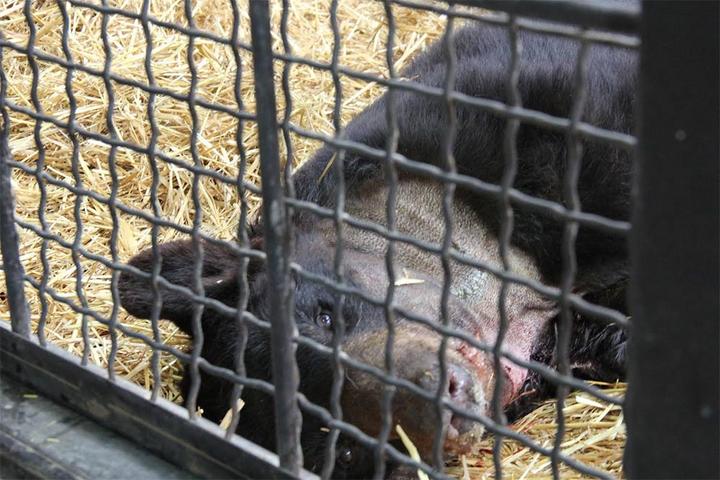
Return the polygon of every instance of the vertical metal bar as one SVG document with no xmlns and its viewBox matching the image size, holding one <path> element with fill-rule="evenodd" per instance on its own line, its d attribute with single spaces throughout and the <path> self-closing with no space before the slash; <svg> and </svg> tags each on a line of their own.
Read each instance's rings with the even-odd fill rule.
<svg viewBox="0 0 720 480">
<path fill-rule="evenodd" d="M 388 85 L 386 112 L 386 122 L 388 130 L 385 147 L 384 171 L 387 190 L 386 211 L 386 227 L 389 234 L 396 234 L 395 224 L 398 175 L 394 162 L 392 158 L 397 148 L 399 132 L 395 104 L 395 92 L 392 87 Z M 396 276 L 394 264 L 395 246 L 395 241 L 388 237 L 385 263 L 388 280 L 388 284 L 385 296 L 384 313 L 387 329 L 387 335 L 384 356 L 384 367 L 389 377 L 396 377 L 393 355 L 393 347 L 395 336 L 395 307 L 394 300 Z M 392 426 L 392 402 L 397 387 L 384 383 L 383 389 L 381 420 L 381 429 L 377 438 L 378 442 L 374 454 L 375 469 L 374 474 L 374 479 L 379 480 L 385 477 L 385 449 Z M 388 34 L 386 44 L 386 62 L 390 79 L 395 79 L 397 75 L 394 66 L 393 52 L 396 28 L 393 12 L 389 1 L 385 1 L 384 6 L 388 24 Z"/>
<path fill-rule="evenodd" d="M 10 120 L 5 105 L 5 100 L 7 92 L 7 80 L 3 67 L 3 48 L 0 46 L 0 114 L 3 122 L 0 131 L 0 245 L 7 292 L 7 300 L 9 305 L 12 330 L 18 334 L 28 337 L 30 332 L 30 316 L 24 293 L 24 271 L 19 255 L 19 241 L 14 221 L 14 210 L 15 206 L 11 182 L 11 169 L 8 163 L 11 155 L 9 145 Z"/>
<path fill-rule="evenodd" d="M 442 42 L 445 52 L 446 73 L 444 82 L 442 99 L 445 105 L 445 112 L 447 116 L 447 122 L 441 146 L 441 153 L 444 171 L 452 174 L 456 173 L 456 169 L 453 146 L 457 130 L 457 120 L 455 104 L 451 96 L 455 89 L 457 60 L 454 30 L 453 4 L 451 4 L 447 17 L 445 31 Z M 444 328 L 450 325 L 450 315 L 448 309 L 448 303 L 451 292 L 452 282 L 452 266 L 449 253 L 453 243 L 453 232 L 454 228 L 453 207 L 456 184 L 452 182 L 444 182 L 443 200 L 442 205 L 445 228 L 441 250 L 441 260 L 443 272 L 443 285 L 441 294 L 440 315 L 440 321 Z M 435 470 L 442 473 L 444 469 L 443 440 L 444 429 L 442 422 L 445 398 L 448 390 L 447 359 L 447 352 L 448 336 L 443 334 L 438 352 L 439 368 L 439 379 L 435 402 L 438 426 L 433 442 L 433 458 Z"/>
<path fill-rule="evenodd" d="M 719 399 L 718 385 L 720 359 L 718 349 L 720 334 L 718 231 L 719 165 L 718 61 L 720 57 L 718 28 L 719 2 L 661 2 L 643 1 L 639 146 L 630 252 L 632 268 L 630 298 L 632 318 L 628 369 L 629 387 L 626 399 L 628 438 L 625 453 L 625 470 L 629 478 L 720 478 Z"/>
<path fill-rule="evenodd" d="M 236 316 L 237 332 L 236 346 L 234 354 L 234 370 L 241 377 L 246 377 L 245 354 L 248 334 L 247 327 L 243 314 L 246 310 L 249 297 L 249 285 L 247 273 L 249 258 L 244 256 L 240 261 L 240 268 L 238 274 L 238 287 L 239 291 Z M 248 206 L 244 184 L 244 179 L 247 163 L 246 149 L 243 142 L 244 120 L 239 118 L 235 135 L 235 139 L 239 154 L 237 181 L 237 191 L 240 204 L 240 217 L 237 232 L 237 240 L 242 248 L 250 248 L 250 242 L 247 229 Z M 243 67 L 239 44 L 241 14 L 237 0 L 230 0 L 233 16 L 231 43 L 235 65 L 234 96 L 239 112 L 244 111 L 244 104 L 241 90 Z M 231 420 L 226 431 L 226 438 L 230 439 L 236 430 L 240 420 L 240 412 L 238 408 L 238 399 L 242 396 L 243 386 L 239 384 L 234 384 L 231 396 Z"/>
<path fill-rule="evenodd" d="M 35 122 L 33 133 L 34 142 L 38 153 L 38 157 L 35 167 L 35 175 L 40 195 L 37 214 L 40 225 L 44 231 L 48 231 L 48 225 L 45 215 L 47 200 L 46 182 L 44 177 L 45 159 L 45 148 L 41 138 L 42 121 L 38 118 Z M 29 31 L 27 49 L 27 61 L 32 71 L 31 100 L 34 108 L 39 114 L 43 113 L 38 91 L 40 73 L 37 61 L 35 57 L 35 44 L 37 29 L 31 13 L 31 0 L 26 0 L 23 9 Z M 37 333 L 41 345 L 46 345 L 45 331 L 48 309 L 48 302 L 46 290 L 51 273 L 47 255 L 48 241 L 45 237 L 41 239 L 40 257 L 43 269 L 38 294 L 40 305 L 40 317 L 38 322 Z"/>
<path fill-rule="evenodd" d="M 292 339 L 297 336 L 297 329 L 293 316 L 293 309 L 289 299 L 290 282 L 289 269 L 289 246 L 288 221 L 281 181 L 277 130 L 272 51 L 272 40 L 270 32 L 269 2 L 265 0 L 255 0 L 250 3 L 251 29 L 257 117 L 259 131 L 263 204 L 264 238 L 270 284 L 274 285 L 275 300 L 271 302 L 270 312 L 273 382 L 275 386 L 275 410 L 277 451 L 281 467 L 294 474 L 298 474 L 302 459 L 299 439 L 301 427 L 301 418 L 296 398 L 299 376 L 295 355 L 296 347 Z"/>
<path fill-rule="evenodd" d="M 106 116 L 106 121 L 110 138 L 116 141 L 118 137 L 113 118 L 115 104 L 115 98 L 111 80 L 112 52 L 108 36 L 109 13 L 102 13 L 101 34 L 105 59 L 103 74 L 103 81 L 108 97 L 108 104 Z M 118 263 L 118 247 L 119 219 L 116 205 L 119 185 L 117 170 L 115 165 L 117 146 L 111 145 L 108 157 L 108 167 L 111 177 L 111 190 L 108 203 L 112 224 L 109 246 L 113 263 Z M 120 305 L 118 285 L 119 277 L 119 271 L 112 268 L 111 277 L 111 286 L 112 308 L 108 326 L 111 340 L 111 349 L 109 354 L 107 367 L 109 379 L 115 381 L 114 365 L 118 349 L 117 331 L 116 327 Z M 108 0 L 102 0 L 102 5 L 108 8 Z"/>
<path fill-rule="evenodd" d="M 74 182 L 77 189 L 74 205 L 74 218 L 76 229 L 71 250 L 71 254 L 75 270 L 75 292 L 83 308 L 88 309 L 88 303 L 84 293 L 82 275 L 83 271 L 79 251 L 82 245 L 83 225 L 82 219 L 83 189 L 83 184 L 79 166 L 80 158 L 78 134 L 75 129 L 75 122 L 77 110 L 77 104 L 72 85 L 74 68 L 68 66 L 65 78 L 65 89 L 69 105 L 68 127 L 67 131 L 72 144 L 71 168 Z M 62 0 L 55 0 L 62 15 L 62 49 L 68 64 L 72 65 L 74 61 L 69 44 L 69 38 L 70 20 L 68 15 L 67 4 Z M 81 324 L 83 343 L 82 364 L 86 365 L 89 359 L 90 345 L 88 326 L 88 317 L 84 312 L 81 317 Z"/>
<path fill-rule="evenodd" d="M 151 288 L 153 296 L 150 319 L 154 342 L 161 343 L 162 339 L 159 327 L 159 319 L 162 306 L 162 298 L 159 281 L 162 265 L 162 257 L 158 243 L 159 224 L 153 220 L 151 230 L 151 245 L 152 259 Z M 154 219 L 160 219 L 162 212 L 158 197 L 158 191 L 160 176 L 157 160 L 155 153 L 159 131 L 155 115 L 155 93 L 148 92 L 147 117 L 151 128 L 147 157 L 151 167 L 152 175 L 150 194 L 150 199 Z M 146 44 L 144 63 L 145 74 L 149 85 L 155 85 L 155 81 L 152 66 L 152 52 L 153 44 L 149 20 L 150 0 L 143 0 L 141 15 L 141 22 Z M 162 385 L 160 364 L 161 352 L 153 348 L 151 359 L 151 368 L 153 376 L 153 384 L 151 396 L 151 401 L 157 401 Z"/>
<path fill-rule="evenodd" d="M 510 117 L 506 123 L 504 141 L 504 158 L 505 162 L 503 175 L 501 183 L 501 222 L 499 236 L 499 253 L 504 272 L 509 272 L 511 268 L 509 253 L 514 224 L 514 214 L 510 199 L 510 191 L 513 186 L 517 172 L 518 165 L 517 138 L 520 125 L 519 119 Z M 499 320 L 498 330 L 493 350 L 493 362 L 495 382 L 492 401 L 493 419 L 496 423 L 502 425 L 506 423 L 502 394 L 504 387 L 504 374 L 501 353 L 508 326 L 507 303 L 507 292 L 511 285 L 507 280 L 502 279 L 498 300 Z M 520 74 L 521 44 L 518 35 L 518 28 L 515 16 L 511 15 L 508 26 L 508 34 L 510 42 L 510 63 L 506 91 L 508 105 L 515 107 L 521 106 L 521 97 L 518 88 L 518 83 Z M 501 452 L 503 441 L 503 435 L 496 434 L 494 438 L 493 453 L 493 459 L 496 479 L 502 478 L 502 471 Z"/>
<path fill-rule="evenodd" d="M 201 385 L 199 366 L 199 359 L 204 343 L 204 335 L 202 325 L 202 317 L 205 305 L 194 301 L 192 312 L 192 326 L 193 340 L 191 361 L 189 366 L 190 380 L 190 386 L 186 403 L 190 420 L 196 419 L 197 399 Z M 202 279 L 204 256 L 204 251 L 200 233 L 202 222 L 202 207 L 199 196 L 201 174 L 197 172 L 193 173 L 192 189 L 192 197 L 194 214 L 191 237 L 193 256 L 193 292 L 200 296 L 204 296 L 204 287 Z M 196 105 L 196 98 L 198 79 L 197 70 L 194 59 L 195 36 L 191 34 L 188 38 L 187 61 L 191 79 L 188 98 L 188 107 L 191 119 L 190 150 L 194 165 L 197 169 L 202 166 L 197 147 L 198 129 L 199 124 Z M 190 29 L 195 29 L 195 24 L 193 16 L 192 0 L 184 0 L 184 13 Z"/>
<path fill-rule="evenodd" d="M 340 359 L 342 342 L 345 334 L 345 323 L 342 313 L 345 298 L 344 294 L 338 294 L 334 305 L 332 346 L 333 350 L 333 381 L 331 391 L 330 406 L 333 417 L 342 421 L 341 397 L 345 371 Z M 344 280 L 343 259 L 343 217 L 345 206 L 344 149 L 337 149 L 332 159 L 335 178 L 335 194 L 334 223 L 336 235 L 334 262 L 334 271 L 335 281 L 342 285 Z M 332 0 L 330 8 L 330 20 L 333 37 L 333 47 L 331 65 L 331 71 L 335 93 L 333 116 L 334 135 L 337 140 L 342 137 L 342 124 L 341 120 L 342 106 L 342 86 L 338 69 L 341 41 L 337 12 L 338 6 L 338 0 Z M 332 428 L 328 436 L 326 445 L 324 465 L 321 473 L 323 479 L 331 478 L 335 461 L 335 447 L 339 432 L 336 428 Z"/>
<path fill-rule="evenodd" d="M 578 126 L 582 119 L 587 95 L 586 80 L 586 64 L 590 45 L 585 38 L 581 38 L 575 69 L 573 91 L 575 96 L 570 117 L 570 126 L 567 133 L 567 154 L 563 196 L 566 207 L 574 213 L 582 210 L 577 187 L 578 179 L 580 175 L 583 145 L 578 135 Z M 575 247 L 579 224 L 575 221 L 565 220 L 562 243 L 562 268 L 560 302 L 560 317 L 557 336 L 556 353 L 559 373 L 564 376 L 571 375 L 569 355 L 572 325 L 572 311 L 569 297 L 572 291 L 577 269 L 577 263 Z M 559 469 L 561 448 L 565 433 L 564 404 L 570 388 L 564 383 L 557 386 L 556 420 L 558 426 L 551 457 L 551 465 L 554 479 L 560 479 Z"/>
</svg>

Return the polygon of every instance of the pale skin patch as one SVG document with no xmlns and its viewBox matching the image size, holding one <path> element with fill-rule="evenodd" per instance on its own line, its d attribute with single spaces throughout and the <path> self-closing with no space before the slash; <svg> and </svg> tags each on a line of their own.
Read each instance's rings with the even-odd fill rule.
<svg viewBox="0 0 720 480">
<path fill-rule="evenodd" d="M 480 270 L 476 270 L 470 274 L 464 282 L 454 283 L 451 289 L 451 293 L 461 299 L 466 300 L 474 298 L 478 298 L 486 292 L 490 282 L 490 272 Z"/>
</svg>

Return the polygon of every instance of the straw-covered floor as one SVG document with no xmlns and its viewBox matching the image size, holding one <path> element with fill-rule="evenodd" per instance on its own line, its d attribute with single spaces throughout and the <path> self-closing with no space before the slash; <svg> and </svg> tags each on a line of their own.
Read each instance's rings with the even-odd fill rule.
<svg viewBox="0 0 720 480">
<path fill-rule="evenodd" d="M 87 252 L 111 258 L 110 240 L 114 225 L 106 202 L 83 196 L 76 219 L 76 196 L 66 188 L 50 184 L 55 180 L 76 184 L 71 167 L 74 143 L 66 130 L 43 121 L 40 131 L 47 179 L 45 217 L 46 229 L 67 242 L 74 242 L 79 219 L 83 227 L 79 242 Z M 48 287 L 79 305 L 85 304 L 107 319 L 113 311 L 110 269 L 81 255 L 82 289 L 79 297 L 76 290 L 77 271 L 70 250 L 51 240 L 45 244 L 48 269 L 45 273 L 41 255 L 43 239 L 21 228 L 21 256 L 27 274 L 38 280 L 46 275 Z M 567 429 L 563 450 L 588 464 L 621 475 L 621 459 L 625 435 L 621 410 L 580 394 L 570 394 L 565 413 Z M 341 64 L 363 72 L 387 76 L 385 60 L 386 20 L 381 2 L 348 0 L 340 2 Z M 332 114 L 335 94 L 331 73 L 296 64 L 291 68 L 292 121 L 308 130 L 333 134 Z M 197 151 L 203 166 L 233 178 L 239 169 L 235 137 L 239 123 L 231 115 L 197 107 Z M 289 37 L 293 53 L 329 64 L 334 44 L 329 19 L 329 0 L 294 1 L 289 18 Z M 236 67 L 232 48 L 197 37 L 193 54 L 198 73 L 197 94 L 207 101 L 236 108 L 234 82 Z M 152 72 L 157 86 L 185 95 L 192 81 L 187 61 L 188 38 L 180 32 L 152 25 Z M 144 66 L 146 43 L 140 21 L 118 15 L 109 16 L 107 31 L 114 75 L 148 84 Z M 157 94 L 153 113 L 158 126 L 157 149 L 181 161 L 192 163 L 190 144 L 192 121 L 188 103 Z M 203 231 L 222 239 L 234 238 L 239 217 L 238 195 L 235 186 L 205 176 L 200 183 Z M 67 5 L 69 26 L 67 41 L 73 61 L 101 72 L 106 58 L 101 35 L 102 15 L 95 10 Z M 112 117 L 118 139 L 146 147 L 152 136 L 147 111 L 149 94 L 137 88 L 112 81 L 115 106 Z M 394 6 L 397 33 L 394 61 L 398 71 L 417 53 L 443 33 L 444 17 Z M 150 190 L 153 171 L 146 155 L 118 147 L 115 162 L 118 182 L 117 203 L 152 213 Z M 108 93 L 101 76 L 74 70 L 71 88 L 76 100 L 75 124 L 81 129 L 111 137 L 107 122 Z M 183 226 L 192 226 L 191 173 L 185 168 L 160 162 L 159 200 L 163 217 Z M 109 145 L 82 135 L 78 137 L 78 181 L 107 200 L 111 193 L 112 176 L 108 161 Z M 49 61 L 38 61 L 37 97 L 42 112 L 65 124 L 72 115 L 65 85 L 67 68 Z M 45 335 L 47 340 L 80 356 L 83 352 L 82 317 L 62 303 L 47 297 Z M 30 3 L 36 30 L 35 50 L 65 60 L 62 41 L 63 17 L 55 1 L 39 0 Z M 141 386 L 152 389 L 151 349 L 141 341 L 119 333 L 114 371 Z M 5 47 L 2 66 L 8 81 L 7 99 L 22 107 L 35 110 L 31 95 L 32 67 L 24 53 Z M 503 445 L 504 473 L 512 478 L 547 477 L 551 472 L 548 460 L 512 441 Z M 150 244 L 151 225 L 139 217 L 119 212 L 117 227 L 117 257 L 122 262 Z M 40 158 L 33 134 L 36 122 L 29 116 L 11 111 L 10 147 L 16 160 L 34 169 Z M 229 39 L 233 18 L 230 1 L 194 0 L 193 16 L 196 27 Z M 15 169 L 13 174 L 18 216 L 38 226 L 41 193 L 36 176 Z M 554 443 L 555 406 L 549 401 L 512 427 L 549 448 Z M 0 0 L 0 30 L 7 40 L 25 47 L 30 35 L 21 0 Z M 347 122 L 382 91 L 378 85 L 343 77 L 342 121 Z M 473 478 L 492 476 L 492 439 L 488 439 L 480 457 L 451 462 L 451 474 Z M 103 324 L 89 317 L 89 358 L 98 365 L 107 366 L 112 338 Z M 168 354 L 161 355 L 161 396 L 180 403 L 181 364 Z M 241 132 L 247 155 L 247 180 L 259 184 L 257 129 L 250 121 Z M 152 0 L 149 13 L 159 20 L 186 25 L 183 0 Z M 251 56 L 243 50 L 241 94 L 245 109 L 254 112 Z M 293 135 L 293 164 L 300 164 L 319 146 L 316 142 Z M 161 322 L 162 342 L 187 350 L 189 340 L 168 322 Z M 150 322 L 130 317 L 119 308 L 117 320 L 133 330 L 152 337 Z M 34 288 L 26 285 L 34 323 L 38 322 L 43 307 Z M 111 5 L 139 14 L 143 0 L 110 0 Z M 249 22 L 246 5 L 241 3 L 240 39 L 249 43 Z M 276 50 L 283 50 L 279 30 L 280 2 L 273 2 Z M 160 228 L 162 241 L 181 237 L 175 229 Z M 0 317 L 8 320 L 8 307 L 3 295 L 0 299 Z M 258 198 L 249 197 L 251 218 L 258 212 Z M 611 393 L 623 395 L 623 385 L 606 385 Z M 282 65 L 276 64 L 276 83 L 279 89 Z"/>
</svg>

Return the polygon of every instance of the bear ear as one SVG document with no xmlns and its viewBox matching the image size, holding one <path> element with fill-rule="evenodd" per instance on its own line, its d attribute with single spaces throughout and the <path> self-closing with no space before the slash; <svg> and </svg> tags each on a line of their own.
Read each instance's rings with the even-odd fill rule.
<svg viewBox="0 0 720 480">
<path fill-rule="evenodd" d="M 201 276 L 205 297 L 218 300 L 230 306 L 234 306 L 238 298 L 239 281 L 238 277 L 243 257 L 228 245 L 213 243 L 203 240 L 203 264 Z M 158 249 L 161 262 L 160 276 L 172 284 L 192 290 L 194 286 L 194 255 L 192 242 L 188 240 L 170 242 L 160 245 Z M 122 272 L 118 284 L 122 306 L 132 315 L 141 318 L 151 318 L 155 298 L 150 278 L 130 272 Z M 186 293 L 180 292 L 161 286 L 160 291 L 162 302 L 160 318 L 172 321 L 185 331 L 190 333 L 194 302 Z M 153 270 L 153 249 L 147 249 L 130 259 L 128 265 L 148 274 Z M 249 278 L 256 274 L 262 262 L 251 257 L 247 270 Z M 250 245 L 263 245 L 260 238 Z"/>
</svg>

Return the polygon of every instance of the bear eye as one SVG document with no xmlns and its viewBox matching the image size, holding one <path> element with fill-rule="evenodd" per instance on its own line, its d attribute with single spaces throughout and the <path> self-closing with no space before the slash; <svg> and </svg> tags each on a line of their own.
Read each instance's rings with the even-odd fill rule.
<svg viewBox="0 0 720 480">
<path fill-rule="evenodd" d="M 338 460 L 342 463 L 346 465 L 348 465 L 352 462 L 353 458 L 353 454 L 351 449 L 349 448 L 346 448 L 342 449 L 338 456 Z"/>
<path fill-rule="evenodd" d="M 333 324 L 333 320 L 331 315 L 327 312 L 322 311 L 315 318 L 316 325 L 322 328 L 328 329 L 332 328 Z"/>
</svg>

